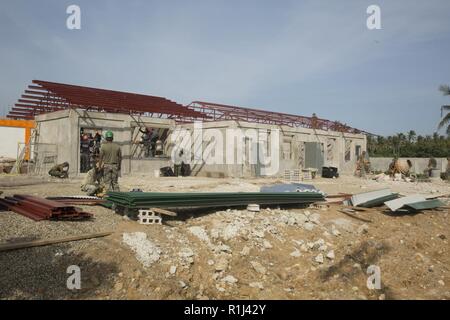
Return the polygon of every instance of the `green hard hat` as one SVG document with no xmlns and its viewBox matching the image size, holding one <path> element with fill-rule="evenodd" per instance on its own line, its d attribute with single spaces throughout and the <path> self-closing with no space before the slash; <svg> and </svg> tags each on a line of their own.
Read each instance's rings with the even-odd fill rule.
<svg viewBox="0 0 450 320">
<path fill-rule="evenodd" d="M 107 131 L 105 134 L 105 138 L 113 138 L 113 132 L 111 131 Z"/>
</svg>

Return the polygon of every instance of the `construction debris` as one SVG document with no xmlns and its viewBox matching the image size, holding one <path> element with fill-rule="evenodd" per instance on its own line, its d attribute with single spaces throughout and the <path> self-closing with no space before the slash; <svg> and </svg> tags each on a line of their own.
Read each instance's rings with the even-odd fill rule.
<svg viewBox="0 0 450 320">
<path fill-rule="evenodd" d="M 390 189 L 384 189 L 357 194 L 352 196 L 350 201 L 353 206 L 370 207 L 381 206 L 384 202 L 398 198 L 398 194 L 392 193 Z"/>
<path fill-rule="evenodd" d="M 123 243 L 127 244 L 131 249 L 135 252 L 137 260 L 141 262 L 144 267 L 148 267 L 160 259 L 161 251 L 157 245 L 151 241 L 147 239 L 147 235 L 142 232 L 136 232 L 132 233 L 123 233 Z"/>
<path fill-rule="evenodd" d="M 2 156 L 0 156 L 0 173 L 10 173 L 13 167 L 16 162 L 16 159 Z"/>
<path fill-rule="evenodd" d="M 426 210 L 437 208 L 446 205 L 441 201 L 437 199 L 426 200 L 425 196 L 419 195 L 411 195 L 409 196 L 390 201 L 384 203 L 393 212 L 401 210 L 417 211 Z"/>
<path fill-rule="evenodd" d="M 344 213 L 348 216 L 361 221 L 368 222 L 368 223 L 372 222 L 371 220 L 360 217 L 355 215 L 355 214 L 357 211 L 353 209 L 349 208 L 344 208 L 337 211 Z"/>
<path fill-rule="evenodd" d="M 392 212 L 396 211 L 400 209 L 405 205 L 410 203 L 421 202 L 426 200 L 424 196 L 420 195 L 412 195 L 404 197 L 398 199 L 385 202 L 385 204 Z"/>
<path fill-rule="evenodd" d="M 34 196 L 26 195 L 15 195 L 11 197 L 0 198 L 0 205 L 4 207 L 8 210 L 13 211 L 36 221 L 48 219 L 55 220 L 74 220 L 87 219 L 92 217 L 91 213 L 84 212 L 80 209 L 63 203 Z"/>
</svg>

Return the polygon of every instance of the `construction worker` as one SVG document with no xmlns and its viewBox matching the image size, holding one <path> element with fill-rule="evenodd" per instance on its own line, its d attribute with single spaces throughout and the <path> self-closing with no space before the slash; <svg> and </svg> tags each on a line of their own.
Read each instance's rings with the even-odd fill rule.
<svg viewBox="0 0 450 320">
<path fill-rule="evenodd" d="M 181 169 L 183 162 L 183 156 L 184 152 L 182 148 L 179 152 L 175 152 L 173 161 L 174 163 L 174 175 L 178 177 L 181 173 Z"/>
<path fill-rule="evenodd" d="M 360 177 L 365 178 L 367 173 L 371 172 L 370 171 L 370 161 L 366 151 L 363 151 L 362 153 L 358 158 L 356 165 L 355 175 Z"/>
<path fill-rule="evenodd" d="M 412 168 L 412 163 L 409 159 L 407 160 L 402 159 L 394 158 L 390 164 L 389 166 L 389 170 L 388 171 L 390 176 L 395 176 L 395 174 L 399 173 L 405 176 L 409 176 L 410 169 Z"/>
<path fill-rule="evenodd" d="M 152 150 L 151 142 L 152 132 L 149 128 L 145 128 L 144 130 L 139 129 L 139 130 L 142 134 L 141 138 L 141 142 L 139 142 L 143 145 L 144 151 L 144 157 L 151 157 L 152 155 Z"/>
<path fill-rule="evenodd" d="M 429 177 L 431 177 L 432 173 L 433 170 L 437 168 L 437 162 L 435 158 L 433 157 L 432 156 L 429 160 L 428 165 L 426 170 L 425 168 L 425 174 Z"/>
<path fill-rule="evenodd" d="M 113 142 L 113 134 L 111 131 L 107 131 L 105 135 L 106 142 L 102 144 L 100 149 L 99 162 L 99 168 L 103 169 L 103 179 L 105 186 L 106 192 L 111 191 L 120 191 L 118 183 L 118 178 L 121 167 L 122 156 L 120 146 L 116 143 Z"/>
<path fill-rule="evenodd" d="M 64 163 L 56 165 L 50 169 L 50 170 L 48 173 L 50 176 L 59 178 L 63 179 L 64 178 L 68 178 L 69 164 L 68 162 L 64 162 Z"/>
<path fill-rule="evenodd" d="M 95 196 L 95 195 L 99 196 L 99 195 L 103 194 L 104 190 L 103 177 L 103 170 L 99 168 L 99 163 L 97 163 L 93 168 L 88 171 L 86 176 L 85 177 L 81 186 L 81 191 L 86 192 L 88 196 Z"/>
<path fill-rule="evenodd" d="M 81 162 L 80 166 L 81 166 L 80 170 L 82 173 L 87 172 L 90 168 L 90 162 L 91 142 L 87 134 L 83 134 L 80 143 L 80 158 Z"/>
</svg>

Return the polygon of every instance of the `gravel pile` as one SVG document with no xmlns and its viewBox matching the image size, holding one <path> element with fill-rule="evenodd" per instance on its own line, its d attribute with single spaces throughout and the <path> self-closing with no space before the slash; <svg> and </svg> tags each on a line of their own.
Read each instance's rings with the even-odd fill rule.
<svg viewBox="0 0 450 320">
<path fill-rule="evenodd" d="M 147 239 L 147 234 L 142 232 L 136 232 L 132 233 L 123 233 L 123 242 L 126 244 L 135 252 L 137 260 L 141 262 L 144 267 L 148 267 L 160 259 L 161 251 L 159 247 L 151 241 Z"/>
</svg>

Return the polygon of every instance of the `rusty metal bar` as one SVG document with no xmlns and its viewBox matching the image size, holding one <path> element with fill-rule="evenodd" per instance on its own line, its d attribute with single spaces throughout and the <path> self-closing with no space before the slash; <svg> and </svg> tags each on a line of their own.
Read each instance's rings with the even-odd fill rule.
<svg viewBox="0 0 450 320">
<path fill-rule="evenodd" d="M 27 195 L 15 195 L 11 197 L 0 198 L 0 206 L 4 207 L 10 210 L 37 221 L 48 219 L 83 219 L 92 217 L 92 214 L 82 211 L 78 208 L 67 204 L 38 197 Z"/>
</svg>

